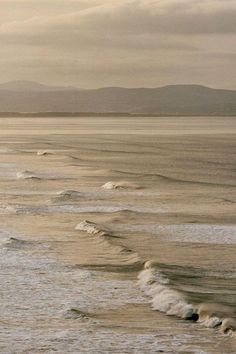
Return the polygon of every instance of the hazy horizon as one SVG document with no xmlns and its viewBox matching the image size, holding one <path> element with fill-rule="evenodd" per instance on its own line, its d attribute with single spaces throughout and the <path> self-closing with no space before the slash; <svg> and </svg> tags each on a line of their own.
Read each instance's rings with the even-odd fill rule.
<svg viewBox="0 0 236 354">
<path fill-rule="evenodd" d="M 0 83 L 15 80 L 27 80 L 41 82 L 47 85 L 66 86 L 74 86 L 86 89 L 115 86 L 124 87 L 159 87 L 180 84 L 196 84 L 215 88 L 236 89 L 235 60 L 235 29 L 236 1 L 207 0 L 203 2 L 199 0 L 112 0 L 60 0 L 56 1 L 14 0 L 5 0 L 0 2 L 1 17 L 0 22 L 1 57 L 0 62 L 3 69 L 0 78 Z"/>
<path fill-rule="evenodd" d="M 159 86 L 119 86 L 111 85 L 107 86 L 89 87 L 88 88 L 80 87 L 73 85 L 57 84 L 53 83 L 49 84 L 46 83 L 41 81 L 27 80 L 21 79 L 23 80 L 14 79 L 16 80 L 12 80 L 1 82 L 0 83 L 0 87 L 9 84 L 13 86 L 14 84 L 25 85 L 36 85 L 51 89 L 58 89 L 63 90 L 61 89 L 82 90 L 89 90 L 106 89 L 113 88 L 134 89 L 159 89 L 172 86 L 196 86 L 203 87 L 215 90 L 225 90 L 236 91 L 236 87 L 234 90 L 234 88 L 230 89 L 222 87 L 214 87 L 195 83 L 191 83 L 187 84 L 179 83 L 165 85 Z"/>
</svg>

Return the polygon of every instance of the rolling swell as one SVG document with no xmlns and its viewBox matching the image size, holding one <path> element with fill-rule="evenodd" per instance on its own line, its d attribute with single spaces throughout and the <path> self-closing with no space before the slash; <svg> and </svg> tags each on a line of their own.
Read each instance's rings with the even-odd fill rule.
<svg viewBox="0 0 236 354">
<path fill-rule="evenodd" d="M 119 189 L 137 189 L 141 188 L 141 187 L 133 183 L 132 183 L 125 181 L 120 181 L 116 182 L 110 181 L 106 183 L 101 187 L 104 189 L 110 190 Z"/>
<path fill-rule="evenodd" d="M 143 292 L 150 298 L 153 310 L 162 312 L 169 316 L 175 316 L 188 321 L 196 323 L 204 327 L 218 330 L 223 334 L 227 334 L 236 339 L 236 310 L 234 302 L 236 292 L 236 288 L 233 281 L 236 277 L 234 272 L 228 274 L 217 272 L 212 272 L 204 271 L 198 268 L 175 266 L 160 264 L 149 261 L 144 264 L 144 269 L 138 274 L 138 283 Z M 142 263 L 138 254 L 128 249 L 121 244 L 114 243 L 114 233 L 103 225 L 98 224 L 87 220 L 85 220 L 76 225 L 75 229 L 86 234 L 88 238 L 93 239 L 105 249 L 120 258 L 121 263 L 124 268 L 126 264 L 134 265 Z M 129 254 L 131 258 L 122 259 L 122 254 Z M 227 287 L 227 292 L 224 291 Z"/>
<path fill-rule="evenodd" d="M 42 179 L 40 177 L 35 174 L 35 173 L 31 171 L 26 170 L 24 171 L 17 172 L 16 177 L 17 175 L 17 179 L 21 179 L 25 180 L 30 179 L 35 179 L 37 180 Z"/>
<path fill-rule="evenodd" d="M 189 184 L 193 184 L 211 186 L 219 186 L 232 187 L 236 187 L 236 184 L 220 183 L 205 181 L 194 180 L 182 179 L 169 176 L 163 174 L 155 173 L 143 173 L 127 171 L 116 170 L 112 170 L 115 172 L 120 174 L 131 175 L 135 175 L 136 177 L 140 177 L 144 180 L 147 178 L 151 177 L 152 179 L 154 178 L 158 180 L 173 183 Z"/>
<path fill-rule="evenodd" d="M 95 250 L 95 254 L 101 252 L 106 260 L 112 259 L 111 263 L 115 262 L 116 264 L 127 265 L 136 265 L 140 263 L 140 259 L 137 253 L 129 249 L 122 244 L 117 242 L 118 237 L 112 231 L 107 229 L 103 226 L 87 220 L 84 220 L 76 225 L 75 230 L 84 234 L 87 234 L 86 239 L 88 243 L 90 250 Z"/>
</svg>

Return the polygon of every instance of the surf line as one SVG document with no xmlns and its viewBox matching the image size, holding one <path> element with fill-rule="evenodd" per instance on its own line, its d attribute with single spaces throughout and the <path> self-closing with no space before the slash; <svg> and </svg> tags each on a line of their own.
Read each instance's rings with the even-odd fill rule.
<svg viewBox="0 0 236 354">
<path fill-rule="evenodd" d="M 112 251 L 113 262 L 116 258 L 116 260 L 125 266 L 130 265 L 134 265 L 141 264 L 138 254 L 118 242 L 119 236 L 117 236 L 110 230 L 108 230 L 103 226 L 87 220 L 85 220 L 75 225 L 75 230 L 81 232 L 86 233 L 88 237 L 88 241 L 91 241 L 90 247 L 95 246 L 96 251 L 99 245 L 101 246 L 101 250 L 107 250 L 107 252 Z"/>
<path fill-rule="evenodd" d="M 182 293 L 172 288 L 169 285 L 169 279 L 159 271 L 157 265 L 152 261 L 146 261 L 144 264 L 144 269 L 138 274 L 138 284 L 142 290 L 151 299 L 152 309 L 165 313 L 166 315 L 179 317 L 179 318 L 196 322 L 205 327 L 210 328 L 220 328 L 221 333 L 229 335 L 232 337 L 236 338 L 236 319 L 230 316 L 230 312 L 228 308 L 222 309 L 219 304 L 201 303 L 195 306 L 187 301 Z"/>
</svg>

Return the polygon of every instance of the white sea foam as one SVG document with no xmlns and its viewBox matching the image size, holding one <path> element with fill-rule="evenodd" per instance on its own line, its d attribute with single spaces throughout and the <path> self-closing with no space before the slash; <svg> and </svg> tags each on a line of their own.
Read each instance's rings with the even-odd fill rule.
<svg viewBox="0 0 236 354">
<path fill-rule="evenodd" d="M 205 327 L 209 328 L 213 328 L 217 327 L 222 324 L 222 319 L 218 318 L 220 317 L 214 316 L 212 317 L 206 318 L 205 320 L 201 322 L 202 321 L 197 321 L 203 325 Z"/>
<path fill-rule="evenodd" d="M 16 173 L 16 177 L 19 179 L 29 179 L 46 180 L 60 180 L 71 179 L 71 177 L 64 176 L 58 175 L 53 175 L 45 173 L 36 173 L 32 171 L 24 170 L 26 171 L 20 171 Z"/>
<path fill-rule="evenodd" d="M 132 232 L 144 232 L 150 234 L 157 235 L 165 240 L 177 241 L 181 242 L 202 243 L 227 244 L 236 244 L 236 225 L 228 225 L 206 224 L 199 224 L 195 223 L 193 224 L 166 225 L 150 224 L 114 224 L 110 225 L 117 231 Z"/>
<path fill-rule="evenodd" d="M 40 179 L 40 177 L 38 177 L 35 173 L 31 171 L 26 170 L 24 171 L 17 172 L 16 176 L 17 176 L 18 179 Z"/>
<path fill-rule="evenodd" d="M 172 288 L 168 278 L 161 273 L 157 268 L 155 262 L 147 261 L 144 265 L 144 270 L 139 273 L 138 278 L 138 283 L 142 290 L 151 298 L 151 302 L 153 309 L 167 314 L 168 315 L 173 315 L 185 319 L 191 319 L 196 321 L 203 326 L 209 328 L 216 328 L 220 326 L 222 333 L 229 333 L 235 337 L 236 323 L 236 319 L 229 317 L 234 314 L 233 310 L 229 307 L 218 304 L 210 303 L 203 303 L 193 306 L 193 304 L 189 303 L 183 294 L 179 291 Z"/>
<path fill-rule="evenodd" d="M 106 231 L 104 230 L 95 223 L 85 220 L 76 225 L 75 229 L 80 231 L 84 231 L 88 233 L 89 234 L 100 234 L 105 235 Z"/>
<path fill-rule="evenodd" d="M 232 325 L 234 323 L 236 323 L 232 318 L 230 318 L 234 313 L 232 309 L 230 307 L 219 304 L 211 303 L 203 303 L 196 306 L 196 313 L 197 313 L 199 317 L 198 322 L 205 327 L 212 328 L 219 327 L 221 324 L 221 331 L 225 332 L 229 329 L 233 330 L 234 329 Z M 227 325 L 231 325 L 231 328 L 228 328 Z"/>
<path fill-rule="evenodd" d="M 1 302 L 1 353 L 18 353 L 23 352 L 32 353 L 57 351 L 61 353 L 76 353 L 80 351 L 86 353 L 106 353 L 114 345 L 115 352 L 125 352 L 127 345 L 131 346 L 136 352 L 142 343 L 149 352 L 155 354 L 156 348 L 152 343 L 160 344 L 160 340 L 151 335 L 144 335 L 138 334 L 133 337 L 129 333 L 120 335 L 112 330 L 106 330 L 98 325 L 95 330 L 86 327 L 88 321 L 96 322 L 89 314 L 102 309 L 114 309 L 129 304 L 143 303 L 145 299 L 135 286 L 135 282 L 131 280 L 115 280 L 108 278 L 102 272 L 90 271 L 69 266 L 57 262 L 52 254 L 42 254 L 35 251 L 13 248 L 7 249 L 0 247 L 0 262 Z M 165 338 L 163 338 L 163 348 L 166 348 Z M 79 327 L 76 323 L 84 325 Z"/>
<path fill-rule="evenodd" d="M 39 150 L 38 152 L 37 150 L 37 155 L 40 156 L 45 156 L 53 154 L 53 152 L 49 150 Z"/>
<path fill-rule="evenodd" d="M 118 181 L 116 182 L 110 181 L 101 186 L 104 189 L 110 190 L 117 189 L 138 189 L 141 188 L 137 185 L 133 183 L 124 181 Z"/>
<path fill-rule="evenodd" d="M 166 313 L 168 315 L 174 315 L 183 318 L 190 318 L 193 313 L 193 306 L 187 302 L 182 294 L 177 291 L 170 288 L 168 284 L 169 284 L 169 280 L 161 273 L 157 269 L 150 267 L 151 263 L 146 264 L 146 269 L 141 272 L 138 277 L 139 279 L 139 284 L 146 294 L 151 297 L 151 301 L 153 309 Z"/>
</svg>

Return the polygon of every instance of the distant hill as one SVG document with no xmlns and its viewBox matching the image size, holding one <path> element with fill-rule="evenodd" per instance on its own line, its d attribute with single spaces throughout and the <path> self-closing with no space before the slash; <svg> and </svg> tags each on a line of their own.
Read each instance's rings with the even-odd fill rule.
<svg viewBox="0 0 236 354">
<path fill-rule="evenodd" d="M 115 113 L 124 112 L 132 114 L 182 115 L 236 115 L 236 91 L 231 90 L 213 89 L 198 85 L 174 85 L 157 88 L 127 88 L 111 87 L 88 90 L 83 90 L 71 87 L 54 87 L 26 81 L 16 81 L 3 84 L 0 84 L 0 112 L 84 112 L 107 113 Z"/>
<path fill-rule="evenodd" d="M 54 91 L 60 91 L 75 90 L 78 88 L 67 86 L 69 87 L 51 86 L 50 86 L 35 82 L 31 81 L 17 80 L 19 81 L 10 81 L 5 83 L 1 83 L 0 86 L 0 90 L 12 91 L 19 92 L 40 92 L 45 91 L 43 92 Z"/>
</svg>

